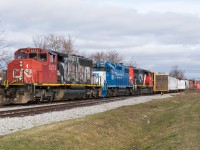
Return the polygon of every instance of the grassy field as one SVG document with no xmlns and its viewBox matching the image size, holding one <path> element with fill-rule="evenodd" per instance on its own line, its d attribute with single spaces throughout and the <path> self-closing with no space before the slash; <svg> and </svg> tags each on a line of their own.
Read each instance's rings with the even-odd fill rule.
<svg viewBox="0 0 200 150">
<path fill-rule="evenodd" d="M 51 124 L 44 126 L 36 127 L 32 129 L 14 133 L 6 136 L 0 137 L 0 150 L 75 150 L 148 150 L 200 150 L 200 93 L 194 93 L 186 92 L 168 99 L 156 100 L 143 104 L 124 107 L 106 112 L 97 114 L 81 119 L 74 120 Z"/>
</svg>

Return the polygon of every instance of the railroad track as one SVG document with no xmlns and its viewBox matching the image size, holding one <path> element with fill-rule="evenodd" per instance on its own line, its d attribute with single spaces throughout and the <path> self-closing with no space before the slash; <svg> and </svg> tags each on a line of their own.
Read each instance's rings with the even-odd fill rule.
<svg viewBox="0 0 200 150">
<path fill-rule="evenodd" d="M 21 108 L 12 110 L 8 110 L 0 111 L 0 118 L 11 117 L 21 117 L 34 115 L 39 114 L 56 111 L 62 111 L 68 109 L 70 109 L 78 107 L 90 106 L 104 103 L 108 103 L 109 102 L 123 100 L 127 98 L 128 97 L 121 98 L 123 97 L 114 97 L 116 98 L 112 98 L 100 99 L 95 99 L 85 100 L 67 101 L 64 103 L 63 103 L 52 105 L 39 106 L 35 107 L 34 106 L 30 108 Z"/>
</svg>

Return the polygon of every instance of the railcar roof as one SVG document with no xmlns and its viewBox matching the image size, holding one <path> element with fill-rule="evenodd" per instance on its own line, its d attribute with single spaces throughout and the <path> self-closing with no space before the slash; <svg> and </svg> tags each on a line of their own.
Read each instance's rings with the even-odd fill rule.
<svg viewBox="0 0 200 150">
<path fill-rule="evenodd" d="M 63 57 L 72 56 L 74 56 L 87 59 L 87 58 L 84 57 L 84 56 L 73 54 L 67 54 L 55 51 L 47 49 L 46 51 L 53 54 L 56 54 Z"/>
</svg>

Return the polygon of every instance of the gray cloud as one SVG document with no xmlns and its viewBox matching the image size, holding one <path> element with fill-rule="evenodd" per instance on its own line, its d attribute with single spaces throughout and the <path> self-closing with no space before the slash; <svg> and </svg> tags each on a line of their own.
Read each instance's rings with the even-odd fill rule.
<svg viewBox="0 0 200 150">
<path fill-rule="evenodd" d="M 66 35 L 70 34 L 75 40 L 75 46 L 77 49 L 84 50 L 90 53 L 95 50 L 99 50 L 103 51 L 108 50 L 116 50 L 121 53 L 127 58 L 133 58 L 140 67 L 144 67 L 151 70 L 153 68 L 167 73 L 173 65 L 178 65 L 185 70 L 186 70 L 188 77 L 197 77 L 200 70 L 195 69 L 199 63 L 198 54 L 199 56 L 200 40 L 200 33 L 199 29 L 200 23 L 199 12 L 189 14 L 186 1 L 183 2 L 180 11 L 174 10 L 169 6 L 177 5 L 180 1 L 166 1 L 162 3 L 158 2 L 154 2 L 148 3 L 150 7 L 147 9 L 147 2 L 145 3 L 133 1 L 128 1 L 124 2 L 124 6 L 119 0 L 115 2 L 111 0 L 102 2 L 89 0 L 85 1 L 75 0 L 53 0 L 49 1 L 45 0 L 41 1 L 37 0 L 21 0 L 17 1 L 13 0 L 1 0 L 0 11 L 0 20 L 6 25 L 7 39 L 15 42 L 16 44 L 14 48 L 25 47 L 32 46 L 32 37 L 37 34 L 41 34 L 56 33 Z M 166 11 L 162 11 L 158 8 L 165 8 Z M 195 2 L 194 8 L 197 11 Z"/>
</svg>

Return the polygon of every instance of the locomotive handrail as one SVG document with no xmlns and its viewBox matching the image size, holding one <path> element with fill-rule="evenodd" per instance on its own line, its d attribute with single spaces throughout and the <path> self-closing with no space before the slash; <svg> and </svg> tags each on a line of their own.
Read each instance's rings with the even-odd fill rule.
<svg viewBox="0 0 200 150">
<path fill-rule="evenodd" d="M 7 89 L 9 85 L 8 80 L 5 80 L 3 84 Z"/>
<path fill-rule="evenodd" d="M 100 86 L 98 87 L 102 86 L 98 84 L 50 84 L 46 83 L 48 84 L 42 84 L 42 86 L 86 86 L 90 87 L 95 86 Z"/>
</svg>

